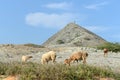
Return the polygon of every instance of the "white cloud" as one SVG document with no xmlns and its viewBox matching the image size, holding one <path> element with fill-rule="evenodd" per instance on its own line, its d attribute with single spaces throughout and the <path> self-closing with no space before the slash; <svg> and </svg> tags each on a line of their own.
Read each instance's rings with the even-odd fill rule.
<svg viewBox="0 0 120 80">
<path fill-rule="evenodd" d="M 60 3 L 51 3 L 43 6 L 45 7 L 53 9 L 62 9 L 65 10 L 63 9 L 67 10 L 65 9 L 70 9 L 72 5 L 72 3 L 62 2 Z"/>
<path fill-rule="evenodd" d="M 76 21 L 80 21 L 79 22 L 83 20 L 84 20 L 84 19 L 83 15 L 69 13 L 57 14 L 50 14 L 39 12 L 35 13 L 30 13 L 27 15 L 26 16 L 25 20 L 28 25 L 33 26 L 38 26 L 53 27 L 63 27 L 70 22 Z"/>
<path fill-rule="evenodd" d="M 88 9 L 92 9 L 96 10 L 103 6 L 107 5 L 109 3 L 107 2 L 101 2 L 103 3 L 99 3 L 87 5 L 84 7 Z"/>
</svg>

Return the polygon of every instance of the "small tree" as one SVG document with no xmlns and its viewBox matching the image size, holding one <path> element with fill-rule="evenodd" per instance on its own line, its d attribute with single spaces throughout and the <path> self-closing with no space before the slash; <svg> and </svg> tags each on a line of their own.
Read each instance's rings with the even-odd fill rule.
<svg viewBox="0 0 120 80">
<path fill-rule="evenodd" d="M 75 46 L 82 46 L 82 42 L 78 41 L 73 43 Z"/>
<path fill-rule="evenodd" d="M 90 40 L 91 39 L 87 37 L 83 38 L 86 40 Z"/>
<path fill-rule="evenodd" d="M 64 44 L 64 41 L 62 40 L 57 40 L 57 43 L 60 44 Z"/>
<path fill-rule="evenodd" d="M 113 43 L 107 42 L 109 43 L 106 43 L 97 47 L 98 49 L 102 49 L 107 48 L 109 51 L 118 52 L 120 51 L 120 44 L 118 43 Z"/>
</svg>

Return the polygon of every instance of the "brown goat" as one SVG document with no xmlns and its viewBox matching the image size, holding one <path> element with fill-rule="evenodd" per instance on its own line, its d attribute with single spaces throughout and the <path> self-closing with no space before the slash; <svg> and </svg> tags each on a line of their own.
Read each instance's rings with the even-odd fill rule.
<svg viewBox="0 0 120 80">
<path fill-rule="evenodd" d="M 104 48 L 103 53 L 104 51 L 104 57 L 108 55 L 108 49 Z"/>
<path fill-rule="evenodd" d="M 64 64 L 66 64 L 70 65 L 70 62 L 75 61 L 77 61 L 77 64 L 79 60 L 83 60 L 83 63 L 86 63 L 86 57 L 88 57 L 88 53 L 84 51 L 78 51 L 80 52 L 76 52 L 71 55 L 69 59 L 65 59 L 64 62 Z"/>
</svg>

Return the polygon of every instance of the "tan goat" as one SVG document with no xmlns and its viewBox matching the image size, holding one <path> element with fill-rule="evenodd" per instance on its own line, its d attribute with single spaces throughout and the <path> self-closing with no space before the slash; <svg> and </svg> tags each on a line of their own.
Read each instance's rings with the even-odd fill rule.
<svg viewBox="0 0 120 80">
<path fill-rule="evenodd" d="M 42 55 L 41 62 L 43 64 L 48 63 L 50 61 L 55 62 L 56 56 L 56 52 L 52 51 L 50 51 Z"/>
<path fill-rule="evenodd" d="M 86 63 L 86 58 L 88 57 L 88 53 L 84 51 L 78 51 L 80 52 L 75 52 L 71 55 L 69 59 L 65 59 L 64 62 L 64 64 L 66 64 L 70 65 L 70 62 L 75 61 L 73 62 L 77 61 L 78 63 L 79 60 L 83 60 L 83 63 Z"/>
</svg>

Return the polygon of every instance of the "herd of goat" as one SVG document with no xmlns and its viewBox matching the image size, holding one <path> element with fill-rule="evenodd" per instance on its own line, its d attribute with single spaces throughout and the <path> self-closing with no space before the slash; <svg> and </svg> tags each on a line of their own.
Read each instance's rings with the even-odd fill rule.
<svg viewBox="0 0 120 80">
<path fill-rule="evenodd" d="M 86 58 L 88 57 L 88 53 L 85 51 L 77 51 L 79 52 L 75 52 L 71 54 L 69 58 L 64 60 L 64 64 L 69 65 L 70 67 L 70 63 L 76 61 L 78 62 L 79 60 L 83 60 L 83 63 L 86 63 Z M 54 51 L 50 51 L 42 55 L 41 59 L 41 63 L 43 64 L 47 64 L 50 60 L 51 61 L 54 63 L 56 62 L 56 52 Z M 15 75 L 11 75 L 7 77 L 2 80 L 20 80 L 19 77 L 20 76 Z M 23 57 L 22 55 L 22 62 L 24 63 L 28 61 L 26 60 L 30 60 L 28 59 L 33 58 L 33 56 L 24 55 Z M 103 52 L 104 52 L 104 56 L 107 56 L 108 50 L 109 49 L 104 49 Z M 107 78 L 101 78 L 98 80 L 113 80 L 115 79 Z"/>
<path fill-rule="evenodd" d="M 78 63 L 79 60 L 83 60 L 84 65 L 86 62 L 86 58 L 88 57 L 88 53 L 85 51 L 77 51 L 79 52 L 75 52 L 71 54 L 69 58 L 64 60 L 64 64 L 69 65 L 70 67 L 70 63 L 73 62 L 77 61 Z M 57 56 L 55 51 L 50 51 L 42 55 L 41 59 L 41 63 L 43 64 L 47 64 L 50 60 L 51 61 L 54 63 L 56 62 L 56 56 Z M 23 57 L 22 55 L 22 61 L 23 63 L 30 59 L 31 58 L 33 58 L 33 56 L 24 55 Z M 104 52 L 104 56 L 107 56 L 108 51 L 109 50 L 105 48 L 103 51 Z"/>
</svg>

